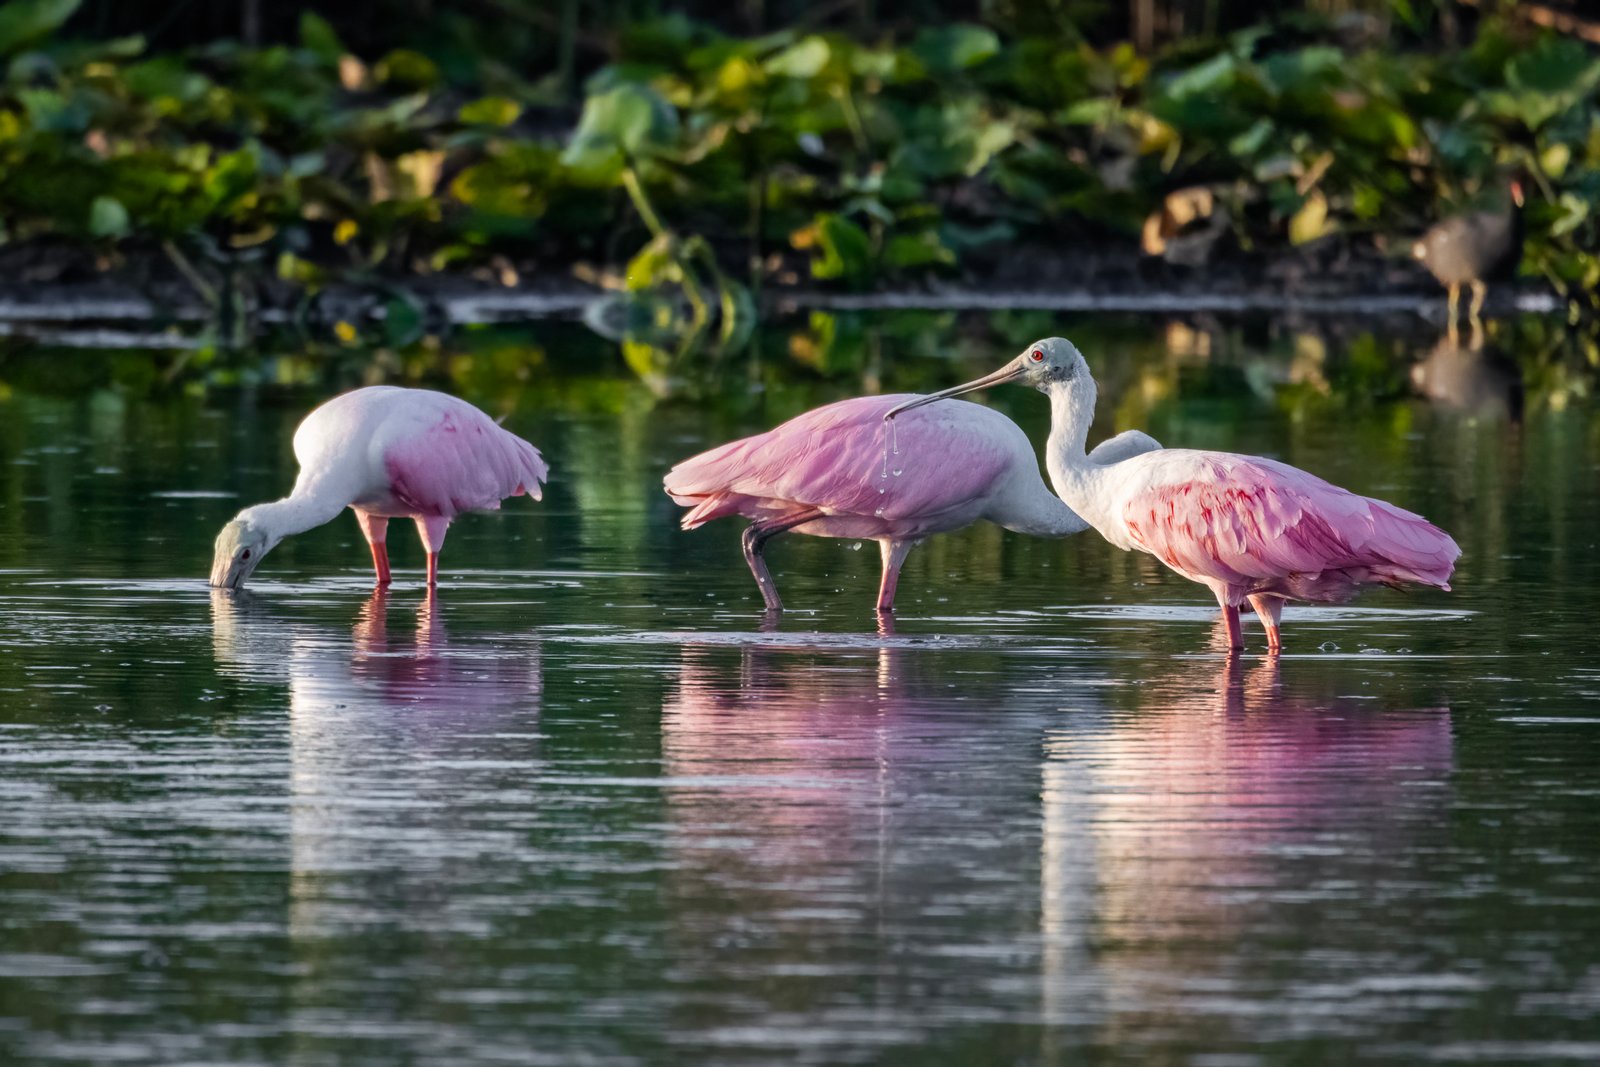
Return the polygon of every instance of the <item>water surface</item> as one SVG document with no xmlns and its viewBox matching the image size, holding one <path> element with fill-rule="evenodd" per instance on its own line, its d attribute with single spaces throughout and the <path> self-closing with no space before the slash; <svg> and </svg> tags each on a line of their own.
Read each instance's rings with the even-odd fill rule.
<svg viewBox="0 0 1600 1067">
<path fill-rule="evenodd" d="M 1600 436 L 1582 376 L 1513 347 L 1484 355 L 1398 334 L 1327 340 L 1252 327 L 1218 333 L 1021 314 L 980 321 L 866 315 L 806 330 L 710 370 L 632 364 L 566 326 L 351 363 L 309 351 L 177 367 L 175 354 L 10 348 L 0 359 L 0 1032 L 0 1061 L 21 1063 L 970 1063 L 1591 1062 L 1600 1057 L 1600 678 L 1593 624 L 1600 606 Z M 875 623 L 876 546 L 791 538 L 769 553 L 790 613 L 766 626 L 731 523 L 680 533 L 658 480 L 673 460 L 841 395 L 947 384 L 991 367 L 1029 336 L 1060 330 L 1078 338 L 1103 379 L 1099 435 L 1137 425 L 1169 443 L 1267 453 L 1431 516 L 1464 546 L 1455 593 L 1378 591 L 1349 607 L 1288 610 L 1284 655 L 1226 658 L 1206 591 L 1087 536 L 1049 543 L 982 527 L 929 541 L 907 563 L 894 627 Z M 457 522 L 436 598 L 419 589 L 421 554 L 405 529 L 394 530 L 395 587 L 375 596 L 355 522 L 343 518 L 275 550 L 247 596 L 213 595 L 203 584 L 214 532 L 238 507 L 288 489 L 293 425 L 323 395 L 377 377 L 442 385 L 479 403 L 543 448 L 555 475 L 545 500 Z M 1042 440 L 1047 412 L 1038 395 L 1011 389 L 989 398 Z"/>
</svg>

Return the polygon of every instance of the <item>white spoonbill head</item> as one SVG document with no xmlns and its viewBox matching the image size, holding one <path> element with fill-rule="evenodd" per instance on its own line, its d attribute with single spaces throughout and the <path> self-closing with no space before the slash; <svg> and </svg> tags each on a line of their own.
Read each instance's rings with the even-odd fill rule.
<svg viewBox="0 0 1600 1067">
<path fill-rule="evenodd" d="M 1001 371 L 1011 371 L 1011 380 L 1046 392 L 1052 385 L 1087 380 L 1091 375 L 1085 358 L 1071 341 L 1061 337 L 1051 337 L 1039 340 L 1030 345 L 1014 360 L 1012 366 Z"/>
<path fill-rule="evenodd" d="M 1029 345 L 1022 353 L 995 372 L 973 381 L 911 400 L 890 410 L 883 417 L 888 420 L 903 412 L 948 398 L 981 390 L 1005 383 L 1021 384 L 1046 392 L 1059 385 L 1071 386 L 1078 383 L 1093 381 L 1086 361 L 1074 344 L 1065 338 L 1053 337 L 1039 340 Z"/>
<path fill-rule="evenodd" d="M 238 517 L 226 524 L 215 541 L 213 565 L 210 580 L 210 586 L 232 590 L 240 589 L 255 570 L 274 543 L 266 529 L 243 517 Z"/>
</svg>

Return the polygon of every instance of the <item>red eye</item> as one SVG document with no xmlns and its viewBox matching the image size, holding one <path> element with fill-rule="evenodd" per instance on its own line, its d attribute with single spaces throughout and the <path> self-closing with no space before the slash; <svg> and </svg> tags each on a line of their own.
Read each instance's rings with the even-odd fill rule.
<svg viewBox="0 0 1600 1067">
<path fill-rule="evenodd" d="M 1037 362 L 1042 362 L 1044 359 L 1044 352 L 1040 349 L 1035 349 L 1031 354 L 1032 361 Z"/>
</svg>

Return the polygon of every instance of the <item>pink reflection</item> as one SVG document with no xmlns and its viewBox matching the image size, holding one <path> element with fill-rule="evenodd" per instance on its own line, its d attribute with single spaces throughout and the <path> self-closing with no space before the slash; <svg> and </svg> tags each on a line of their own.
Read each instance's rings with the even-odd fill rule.
<svg viewBox="0 0 1600 1067">
<path fill-rule="evenodd" d="M 1405 855 L 1405 839 L 1423 834 L 1442 804 L 1454 754 L 1449 708 L 1394 708 L 1392 698 L 1363 699 L 1360 672 L 1336 671 L 1306 681 L 1271 656 L 1250 667 L 1234 656 L 1219 670 L 1189 666 L 1127 689 L 1133 706 L 1096 730 L 1051 731 L 1046 735 L 1043 789 L 1042 921 L 1046 1014 L 1059 1017 L 1151 1010 L 1196 978 L 1197 938 L 1225 955 L 1229 941 L 1295 893 L 1314 890 L 1321 877 L 1346 886 L 1378 855 Z"/>
</svg>

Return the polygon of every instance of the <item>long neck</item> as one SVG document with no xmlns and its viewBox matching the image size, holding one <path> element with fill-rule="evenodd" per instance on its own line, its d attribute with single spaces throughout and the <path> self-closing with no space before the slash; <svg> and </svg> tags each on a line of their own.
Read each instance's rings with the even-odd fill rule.
<svg viewBox="0 0 1600 1067">
<path fill-rule="evenodd" d="M 1034 536 L 1047 537 L 1063 537 L 1078 533 L 1088 528 L 1089 524 L 1046 487 L 1035 469 L 1013 481 L 1011 490 L 990 515 L 993 521 L 1007 529 Z"/>
<path fill-rule="evenodd" d="M 1067 505 L 1087 518 L 1091 524 L 1094 520 L 1087 505 L 1091 502 L 1090 485 L 1097 468 L 1089 461 L 1085 447 L 1096 403 L 1096 388 L 1091 378 L 1083 376 L 1068 384 L 1054 384 L 1049 391 L 1052 408 L 1051 430 L 1046 447 L 1046 466 L 1056 492 Z"/>
<path fill-rule="evenodd" d="M 240 512 L 238 517 L 267 532 L 271 543 L 275 544 L 284 538 L 308 530 L 332 520 L 349 502 L 347 495 L 336 492 L 324 485 L 309 485 L 298 483 L 291 495 L 276 501 L 251 506 Z"/>
</svg>

